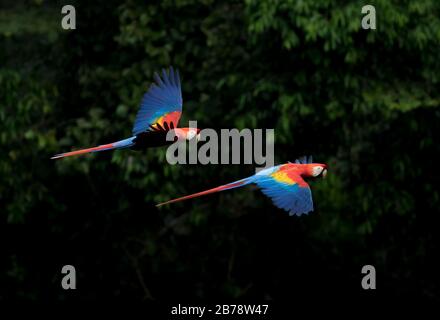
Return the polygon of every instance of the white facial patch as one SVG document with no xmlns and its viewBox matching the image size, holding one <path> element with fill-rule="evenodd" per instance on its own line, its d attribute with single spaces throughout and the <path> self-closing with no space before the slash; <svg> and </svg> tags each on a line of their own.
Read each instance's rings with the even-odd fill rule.
<svg viewBox="0 0 440 320">
<path fill-rule="evenodd" d="M 197 134 L 196 130 L 189 130 L 189 131 L 187 135 L 187 139 L 190 140 L 194 138 Z"/>
<path fill-rule="evenodd" d="M 312 175 L 315 177 L 319 176 L 323 170 L 324 168 L 321 166 L 316 166 L 312 168 Z"/>
</svg>

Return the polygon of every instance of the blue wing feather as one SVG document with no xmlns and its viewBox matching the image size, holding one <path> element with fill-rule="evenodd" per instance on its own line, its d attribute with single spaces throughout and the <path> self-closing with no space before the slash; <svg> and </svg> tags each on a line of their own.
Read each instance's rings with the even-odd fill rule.
<svg viewBox="0 0 440 320">
<path fill-rule="evenodd" d="M 183 103 L 181 91 L 180 77 L 178 71 L 176 71 L 171 66 L 168 74 L 164 68 L 162 71 L 162 77 L 155 73 L 154 78 L 156 83 L 152 84 L 149 89 L 144 95 L 141 102 L 140 108 L 136 117 L 133 128 L 133 135 L 136 135 L 146 130 L 155 123 L 155 120 L 162 116 L 172 112 L 181 112 Z M 173 125 L 177 126 L 177 122 Z"/>
<path fill-rule="evenodd" d="M 273 202 L 276 206 L 289 212 L 290 215 L 297 215 L 306 214 L 313 210 L 313 203 L 311 191 L 309 187 L 302 187 L 297 184 L 293 184 L 293 185 L 276 181 L 272 177 L 262 176 L 253 181 L 259 186 L 264 194 L 272 199 Z"/>
</svg>

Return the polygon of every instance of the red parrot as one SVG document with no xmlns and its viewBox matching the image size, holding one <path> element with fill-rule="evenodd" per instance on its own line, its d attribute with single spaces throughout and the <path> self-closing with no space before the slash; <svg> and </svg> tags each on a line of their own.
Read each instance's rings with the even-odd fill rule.
<svg viewBox="0 0 440 320">
<path fill-rule="evenodd" d="M 289 215 L 298 215 L 306 214 L 314 210 L 313 205 L 312 194 L 309 186 L 303 178 L 313 177 L 326 176 L 327 172 L 327 165 L 319 163 L 312 163 L 312 157 L 308 158 L 304 157 L 291 163 L 279 165 L 262 170 L 250 177 L 211 189 L 168 201 L 157 205 L 158 207 L 163 205 L 217 192 L 244 186 L 253 183 L 260 187 L 265 195 L 270 197 L 277 207 L 288 211 Z"/>
<path fill-rule="evenodd" d="M 170 67 L 168 74 L 164 68 L 162 71 L 162 77 L 155 73 L 155 83 L 153 83 L 143 97 L 134 125 L 132 132 L 132 137 L 112 143 L 102 145 L 95 147 L 80 150 L 58 154 L 50 159 L 54 159 L 76 155 L 107 150 L 128 148 L 136 150 L 172 144 L 175 140 L 189 140 L 195 137 L 199 138 L 200 129 L 192 128 L 178 128 L 178 123 L 181 116 L 183 100 L 182 99 L 180 79 L 178 70 L 174 71 L 172 67 Z M 174 141 L 166 141 L 167 134 L 170 130 L 174 131 L 175 137 Z"/>
</svg>

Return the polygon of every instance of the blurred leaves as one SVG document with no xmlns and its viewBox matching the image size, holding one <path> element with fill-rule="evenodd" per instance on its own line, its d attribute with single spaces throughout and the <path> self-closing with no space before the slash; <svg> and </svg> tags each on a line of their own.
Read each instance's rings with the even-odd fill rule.
<svg viewBox="0 0 440 320">
<path fill-rule="evenodd" d="M 25 35 L 40 34 L 44 34 L 51 42 L 55 41 L 58 34 L 62 30 L 59 26 L 59 21 L 54 10 L 44 10 L 31 6 L 30 8 L 17 10 L 0 11 L 0 33 L 2 36 L 7 38 L 12 37 L 19 37 Z M 59 12 L 58 16 L 62 16 Z"/>
</svg>

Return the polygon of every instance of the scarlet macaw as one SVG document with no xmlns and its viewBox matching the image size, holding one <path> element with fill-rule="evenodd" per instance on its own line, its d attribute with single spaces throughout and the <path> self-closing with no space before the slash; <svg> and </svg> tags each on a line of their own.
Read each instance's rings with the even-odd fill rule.
<svg viewBox="0 0 440 320">
<path fill-rule="evenodd" d="M 327 164 L 312 163 L 312 157 L 308 158 L 304 157 L 291 163 L 279 165 L 262 170 L 250 177 L 211 189 L 158 204 L 158 206 L 193 198 L 212 193 L 231 189 L 244 186 L 253 183 L 260 187 L 265 195 L 270 197 L 276 206 L 289 212 L 289 215 L 301 215 L 313 211 L 313 202 L 310 188 L 303 178 L 313 177 L 326 176 L 327 172 Z"/>
<path fill-rule="evenodd" d="M 90 148 L 55 155 L 50 159 L 54 159 L 87 153 L 107 150 L 129 148 L 136 150 L 152 147 L 163 146 L 173 143 L 173 141 L 166 141 L 166 136 L 169 131 L 173 129 L 175 136 L 175 140 L 189 140 L 195 137 L 199 137 L 200 129 L 192 128 L 177 128 L 178 123 L 182 112 L 182 99 L 180 79 L 178 70 L 174 71 L 171 66 L 168 73 L 162 69 L 162 78 L 155 72 L 155 81 L 144 95 L 132 131 L 132 137 L 112 143 Z"/>
</svg>

